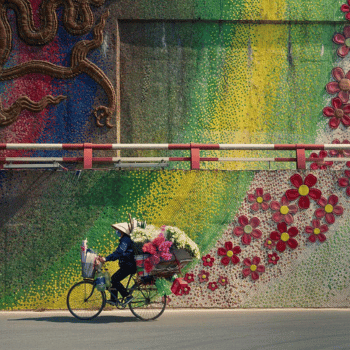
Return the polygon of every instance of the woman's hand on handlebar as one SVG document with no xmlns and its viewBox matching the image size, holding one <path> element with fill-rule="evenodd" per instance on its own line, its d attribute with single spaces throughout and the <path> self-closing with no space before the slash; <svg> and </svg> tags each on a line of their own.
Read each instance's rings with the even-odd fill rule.
<svg viewBox="0 0 350 350">
<path fill-rule="evenodd" d="M 106 262 L 106 261 L 105 257 L 99 256 L 98 259 L 102 264 Z"/>
</svg>

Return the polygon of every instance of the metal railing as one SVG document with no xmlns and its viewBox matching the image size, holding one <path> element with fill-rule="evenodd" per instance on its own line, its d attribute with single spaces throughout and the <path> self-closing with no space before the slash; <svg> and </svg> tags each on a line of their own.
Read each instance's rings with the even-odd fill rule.
<svg viewBox="0 0 350 350">
<path fill-rule="evenodd" d="M 68 144 L 54 144 L 14 143 L 0 143 L 0 169 L 12 168 L 49 167 L 59 167 L 59 163 L 83 163 L 83 169 L 92 169 L 94 163 L 113 163 L 117 167 L 122 167 L 142 164 L 142 166 L 159 166 L 164 167 L 170 162 L 190 162 L 191 170 L 200 170 L 200 162 L 294 162 L 297 169 L 306 169 L 306 162 L 315 162 L 321 164 L 325 162 L 333 162 L 337 161 L 344 162 L 350 161 L 350 158 L 344 157 L 306 157 L 305 151 L 310 150 L 336 150 L 340 153 L 344 151 L 350 151 L 350 144 L 202 144 L 198 143 L 178 144 L 96 144 L 90 143 Z M 189 151 L 189 156 L 183 157 L 94 157 L 92 152 L 98 150 L 167 150 L 171 151 L 178 150 L 185 150 Z M 255 158 L 249 157 L 201 157 L 201 151 L 212 151 L 228 150 L 273 151 L 295 151 L 295 157 L 259 157 Z M 1 152 L 7 150 L 43 150 L 82 151 L 82 155 L 77 157 L 13 157 L 1 156 Z M 39 163 L 34 166 L 33 163 Z"/>
</svg>

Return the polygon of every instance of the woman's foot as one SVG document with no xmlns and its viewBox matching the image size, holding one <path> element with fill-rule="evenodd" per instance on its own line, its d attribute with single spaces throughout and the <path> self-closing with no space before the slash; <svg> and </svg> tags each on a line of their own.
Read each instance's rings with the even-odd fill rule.
<svg viewBox="0 0 350 350">
<path fill-rule="evenodd" d="M 118 302 L 114 299 L 108 299 L 110 300 L 106 300 L 106 304 L 107 303 L 113 306 L 117 306 Z"/>
</svg>

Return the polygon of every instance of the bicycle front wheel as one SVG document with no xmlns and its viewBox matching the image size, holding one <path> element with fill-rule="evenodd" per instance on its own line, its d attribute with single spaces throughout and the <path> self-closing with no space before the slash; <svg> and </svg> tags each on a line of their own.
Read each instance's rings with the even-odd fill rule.
<svg viewBox="0 0 350 350">
<path fill-rule="evenodd" d="M 157 288 L 153 285 L 140 285 L 136 284 L 131 288 L 133 297 L 132 301 L 129 303 L 129 307 L 132 313 L 138 318 L 144 321 L 154 320 L 160 316 L 164 312 L 166 305 L 166 297 L 159 295 Z"/>
<path fill-rule="evenodd" d="M 105 292 L 101 292 L 96 289 L 93 281 L 88 280 L 84 280 L 73 285 L 69 291 L 67 297 L 67 306 L 72 315 L 78 319 L 83 320 L 88 320 L 92 319 L 100 314 L 105 305 L 106 301 L 106 297 Z"/>
</svg>

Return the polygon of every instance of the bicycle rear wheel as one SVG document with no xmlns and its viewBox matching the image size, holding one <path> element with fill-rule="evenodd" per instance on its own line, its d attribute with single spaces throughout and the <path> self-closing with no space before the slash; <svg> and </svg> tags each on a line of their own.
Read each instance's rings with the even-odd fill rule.
<svg viewBox="0 0 350 350">
<path fill-rule="evenodd" d="M 69 291 L 67 297 L 67 306 L 72 315 L 78 319 L 83 320 L 88 320 L 92 319 L 100 314 L 105 305 L 106 301 L 106 297 L 105 292 L 101 292 L 96 289 L 93 281 L 88 280 L 84 280 L 73 285 Z"/>
<path fill-rule="evenodd" d="M 145 321 L 153 320 L 157 318 L 164 312 L 166 305 L 166 297 L 159 295 L 157 288 L 153 285 L 142 285 L 136 284 L 130 289 L 134 291 L 132 292 L 133 297 L 132 301 L 129 303 L 129 307 L 132 313 L 138 318 Z"/>
</svg>

